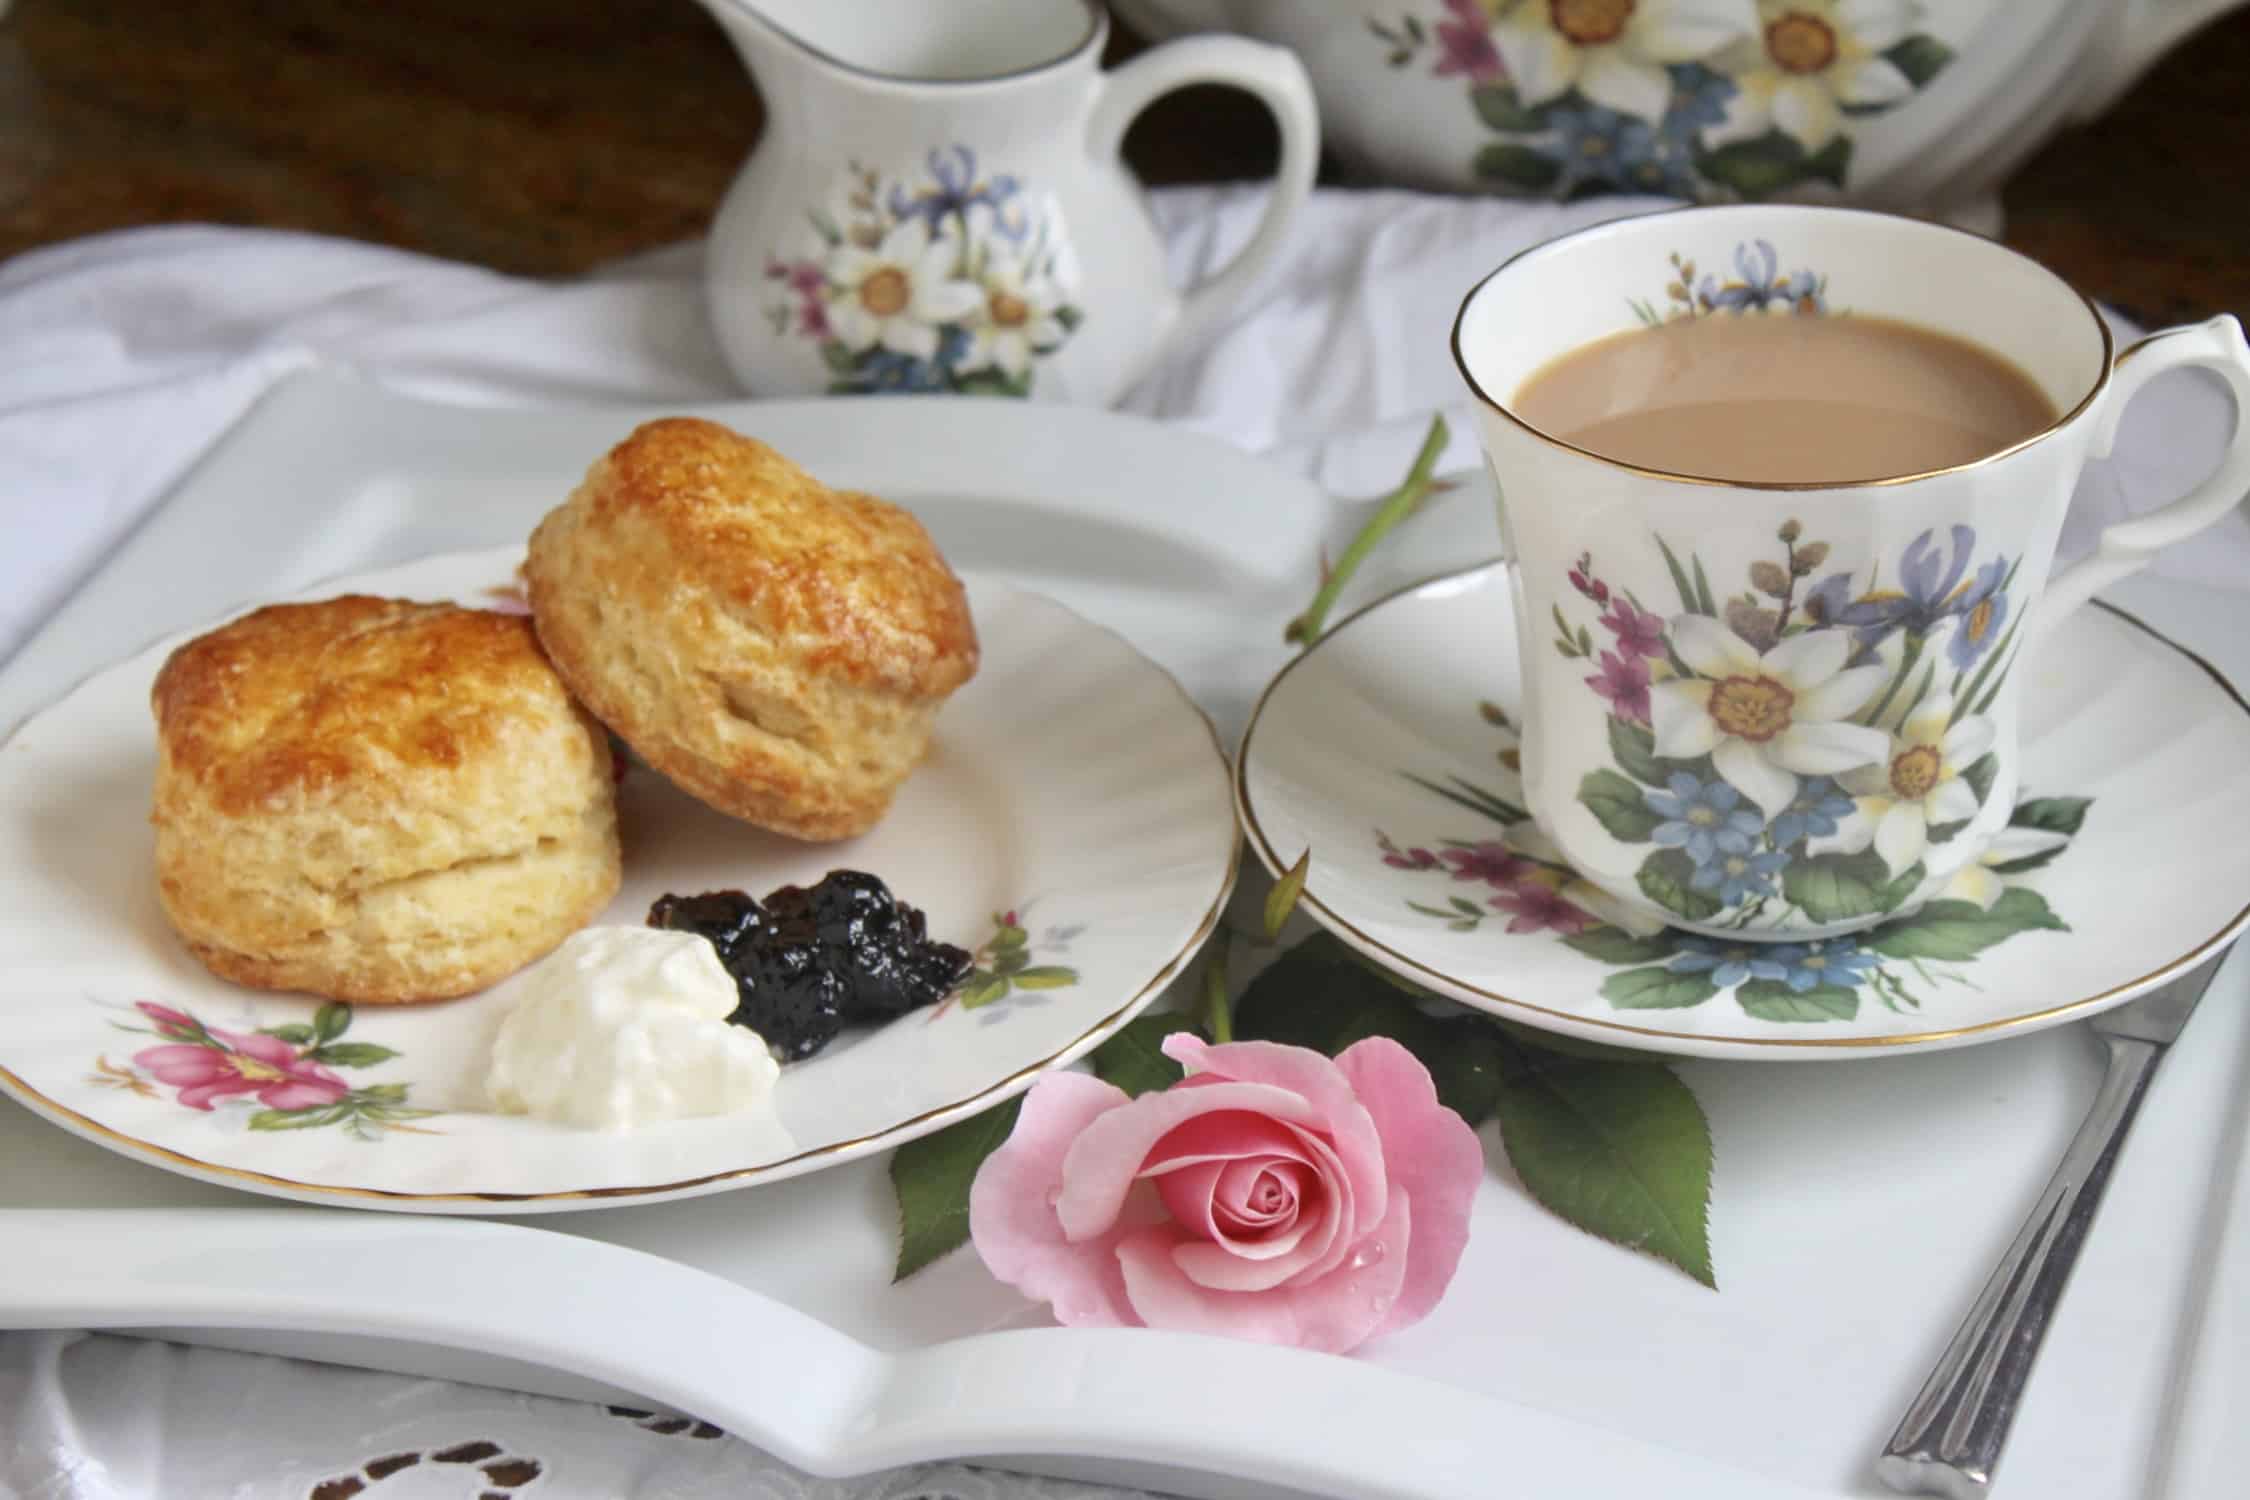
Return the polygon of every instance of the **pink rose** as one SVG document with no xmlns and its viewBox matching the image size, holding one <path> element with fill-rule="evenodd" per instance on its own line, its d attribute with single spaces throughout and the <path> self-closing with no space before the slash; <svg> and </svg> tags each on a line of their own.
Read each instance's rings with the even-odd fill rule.
<svg viewBox="0 0 2250 1500">
<path fill-rule="evenodd" d="M 1471 1127 L 1439 1102 L 1427 1069 L 1387 1037 L 1361 1040 L 1332 1061 L 1310 1049 L 1257 1042 L 1210 1045 L 1176 1032 L 1162 1046 L 1190 1075 L 1172 1088 L 1132 1098 L 1096 1077 L 1066 1072 L 1047 1075 L 1027 1094 L 1014 1133 L 983 1163 L 970 1194 L 971 1234 L 991 1273 L 1052 1307 L 1067 1325 L 1165 1327 L 1338 1352 L 1422 1319 L 1438 1301 L 1461 1256 L 1484 1156 Z"/>
</svg>

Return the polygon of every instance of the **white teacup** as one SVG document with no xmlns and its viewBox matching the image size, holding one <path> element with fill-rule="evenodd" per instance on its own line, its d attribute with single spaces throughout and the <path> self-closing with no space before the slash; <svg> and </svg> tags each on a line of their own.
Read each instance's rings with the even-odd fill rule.
<svg viewBox="0 0 2250 1500">
<path fill-rule="evenodd" d="M 2062 614 L 2227 513 L 2250 486 L 2250 348 L 2232 317 L 2155 334 L 2113 360 L 2109 334 L 2088 300 L 2041 266 L 1988 240 L 1926 223 L 1847 209 L 1743 206 L 1683 210 L 1604 224 L 1517 255 L 1469 292 L 1453 332 L 1455 358 L 1478 401 L 1481 438 L 1502 490 L 1501 523 L 1512 560 L 1526 723 L 1521 755 L 1528 809 L 1576 868 L 1630 909 L 1693 932 L 1802 940 L 1864 928 L 1927 903 L 2007 825 L 2017 789 L 2020 658 Z M 1739 483 L 1657 471 L 1602 458 L 1532 427 L 1510 408 L 1525 382 L 1553 358 L 1671 311 L 1708 316 L 1826 316 L 1845 309 L 1948 333 L 2007 357 L 2039 386 L 2061 416 L 2031 439 L 1956 467 L 1866 483 Z M 2110 527 L 2093 555 L 2049 579 L 2057 538 L 2082 465 L 2110 450 L 2124 406 L 2149 378 L 2182 364 L 2211 368 L 2230 383 L 2240 416 L 2226 456 L 2212 476 L 2161 511 Z M 1717 271 L 1684 285 L 1679 264 Z"/>
</svg>

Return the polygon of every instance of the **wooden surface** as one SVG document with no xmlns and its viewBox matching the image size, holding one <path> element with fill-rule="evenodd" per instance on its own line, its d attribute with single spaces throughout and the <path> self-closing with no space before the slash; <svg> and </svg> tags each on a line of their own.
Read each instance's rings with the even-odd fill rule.
<svg viewBox="0 0 2250 1500">
<path fill-rule="evenodd" d="M 0 256 L 88 233 L 140 224 L 195 221 L 288 228 L 374 240 L 519 273 L 561 274 L 699 233 L 759 132 L 759 102 L 734 52 L 694 0 L 17 0 L 0 21 Z M 2250 11 L 2237 12 L 2178 49 L 2104 119 L 2058 138 L 2018 175 L 2005 195 L 2008 241 L 2145 321 L 2170 322 L 2229 310 L 2250 318 L 2250 90 Z M 1134 128 L 1127 155 L 1152 183 L 1257 176 L 1272 160 L 1273 134 L 1261 110 L 1238 95 L 1202 91 L 1165 100 Z M 1137 45 L 1121 34 L 1111 50 L 1121 56 Z"/>
</svg>

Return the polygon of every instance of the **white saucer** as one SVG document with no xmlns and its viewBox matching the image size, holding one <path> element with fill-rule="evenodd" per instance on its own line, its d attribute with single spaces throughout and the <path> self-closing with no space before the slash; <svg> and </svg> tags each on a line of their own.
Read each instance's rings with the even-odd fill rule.
<svg viewBox="0 0 2250 1500">
<path fill-rule="evenodd" d="M 48 1120 L 117 1152 L 217 1183 L 290 1198 L 427 1212 L 546 1212 L 693 1195 L 801 1174 L 897 1145 L 1025 1089 L 1041 1071 L 1083 1054 L 1146 1005 L 1210 933 L 1232 884 L 1238 854 L 1223 758 L 1211 725 L 1170 676 L 1116 636 L 1042 596 L 972 577 L 969 590 L 984 653 L 980 673 L 946 705 L 928 757 L 876 830 L 848 843 L 810 846 L 763 833 L 707 810 L 641 767 L 619 789 L 626 881 L 602 922 L 639 924 L 658 894 L 807 883 L 836 867 L 871 870 L 928 915 L 931 935 L 977 951 L 980 973 L 949 1002 L 840 1039 L 816 1058 L 784 1067 L 773 1116 L 704 1118 L 609 1134 L 485 1112 L 480 1078 L 508 988 L 430 1006 L 326 1008 L 306 997 L 257 993 L 214 978 L 188 957 L 156 906 L 147 808 L 155 751 L 148 688 L 172 641 L 99 674 L 0 745 L 0 1087 Z M 516 548 L 444 556 L 323 586 L 309 598 L 354 591 L 492 605 L 522 556 Z M 192 1036 L 198 1022 L 215 1043 L 188 1061 L 231 1090 L 195 1092 L 150 1052 Z M 313 1081 L 292 1095 L 279 1077 L 293 1071 Z"/>
<path fill-rule="evenodd" d="M 1343 621 L 1273 679 L 1255 713 L 1236 760 L 1237 807 L 1257 855 L 1277 874 L 1312 850 L 1303 904 L 1313 917 L 1376 962 L 1453 999 L 1546 1029 L 1630 1047 L 1701 1056 L 1834 1058 L 1971 1044 L 2069 1020 L 2121 1003 L 2218 951 L 2250 917 L 2250 705 L 2208 664 L 2122 613 L 2099 606 L 2074 613 L 2026 666 L 2022 833 L 1991 857 L 2001 866 L 1901 922 L 1825 945 L 1727 944 L 1668 931 L 1639 937 L 1605 921 L 1598 892 L 1573 881 L 1523 813 L 1522 785 L 1510 765 L 1520 693 L 1507 567 L 1493 564 L 1407 589 Z"/>
</svg>

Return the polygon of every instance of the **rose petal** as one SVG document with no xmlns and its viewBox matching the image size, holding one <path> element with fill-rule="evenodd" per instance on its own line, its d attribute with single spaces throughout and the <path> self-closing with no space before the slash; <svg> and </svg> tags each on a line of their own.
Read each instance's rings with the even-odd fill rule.
<svg viewBox="0 0 2250 1500">
<path fill-rule="evenodd" d="M 1214 1161 L 1197 1164 L 1156 1178 L 1160 1196 L 1171 1216 L 1191 1233 L 1211 1241 L 1231 1254 L 1253 1260 L 1271 1260 L 1295 1249 L 1313 1223 L 1300 1217 L 1299 1206 L 1305 1194 L 1299 1187 L 1300 1179 L 1311 1182 L 1316 1195 L 1318 1178 L 1302 1164 L 1278 1158 L 1255 1158 L 1244 1161 Z M 1233 1176 L 1254 1180 L 1287 1171 L 1284 1206 L 1261 1219 L 1245 1218 L 1245 1211 L 1222 1201 L 1228 1190 L 1221 1187 Z"/>
<path fill-rule="evenodd" d="M 1181 1231 L 1171 1224 L 1131 1232 L 1118 1241 L 1117 1258 L 1133 1310 L 1146 1325 L 1343 1353 L 1363 1342 L 1389 1317 L 1408 1269 L 1404 1254 L 1357 1256 L 1333 1273 L 1310 1282 L 1257 1293 L 1218 1291 L 1196 1285 L 1181 1271 L 1175 1256 L 1183 1246 Z M 1391 1194 L 1389 1215 L 1377 1226 L 1375 1238 L 1403 1246 L 1411 1240 L 1410 1204 L 1405 1193 Z"/>
<path fill-rule="evenodd" d="M 1114 1221 L 1125 1196 L 1153 1148 L 1176 1128 L 1199 1116 L 1232 1111 L 1253 1119 L 1263 1116 L 1318 1129 L 1328 1124 L 1299 1094 L 1263 1084 L 1222 1082 L 1199 1088 L 1177 1086 L 1164 1092 L 1144 1094 L 1094 1120 L 1069 1144 L 1062 1160 L 1062 1193 L 1054 1207 L 1066 1235 L 1077 1241 L 1102 1232 Z M 1366 1126 L 1367 1143 L 1379 1173 L 1380 1159 L 1371 1124 Z"/>
<path fill-rule="evenodd" d="M 1468 1239 L 1470 1211 L 1484 1174 L 1484 1153 L 1475 1131 L 1456 1113 L 1439 1103 L 1429 1072 L 1408 1050 L 1385 1037 L 1360 1040 L 1341 1054 L 1336 1061 L 1373 1120 L 1382 1143 L 1392 1190 L 1405 1195 L 1414 1205 L 1413 1234 L 1404 1244 L 1404 1280 L 1379 1331 L 1386 1332 L 1417 1322 L 1434 1307 L 1453 1276 Z"/>
<path fill-rule="evenodd" d="M 1212 1186 L 1213 1218 L 1239 1235 L 1262 1235 L 1276 1228 L 1287 1228 L 1297 1220 L 1304 1198 L 1318 1187 L 1317 1177 L 1304 1171 L 1302 1164 L 1285 1158 L 1273 1157 L 1239 1160 L 1226 1165 Z"/>
<path fill-rule="evenodd" d="M 1190 1032 L 1175 1032 L 1163 1039 L 1162 1050 L 1195 1073 L 1278 1087 L 1301 1097 L 1319 1113 L 1317 1121 L 1291 1117 L 1289 1123 L 1323 1129 L 1348 1175 L 1357 1213 L 1348 1232 L 1355 1236 L 1383 1218 L 1386 1211 L 1382 1150 L 1371 1120 L 1332 1060 L 1311 1049 L 1263 1042 L 1247 1042 L 1209 1045 Z"/>
<path fill-rule="evenodd" d="M 1199 1116 L 1174 1129 L 1151 1148 L 1140 1171 L 1146 1176 L 1157 1176 L 1180 1167 L 1208 1161 L 1229 1161 L 1248 1156 L 1282 1156 L 1310 1163 L 1297 1130 L 1278 1121 L 1234 1111 Z"/>
<path fill-rule="evenodd" d="M 1137 1326 L 1117 1263 L 1113 1239 L 1127 1230 L 1114 1224 L 1110 1233 L 1076 1245 L 1066 1237 L 1053 1207 L 1067 1149 L 1092 1124 L 1130 1102 L 1122 1090 L 1082 1073 L 1059 1072 L 1046 1075 L 1026 1094 L 1014 1132 L 980 1167 L 970 1192 L 970 1231 L 977 1253 L 994 1276 L 1032 1298 L 1051 1303 L 1058 1322 L 1086 1326 Z"/>
</svg>

